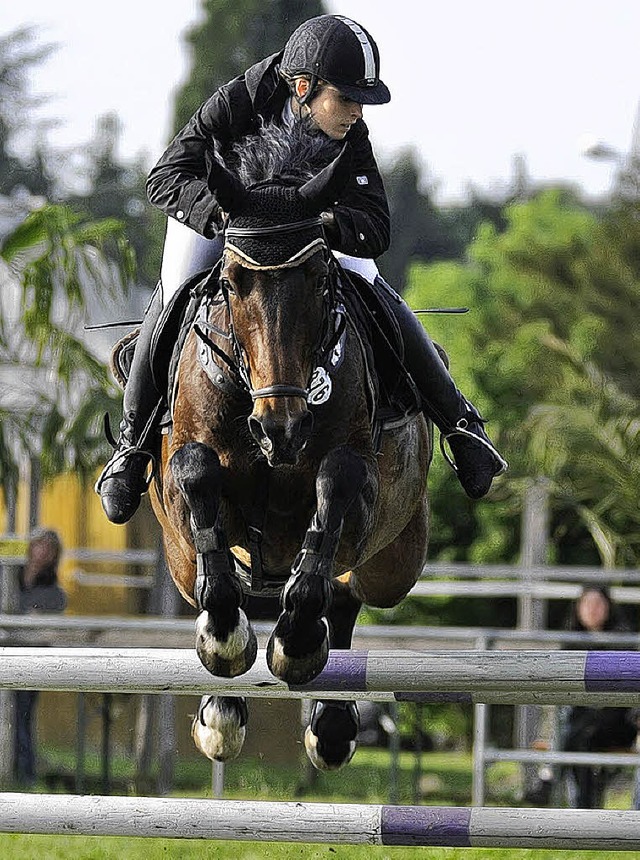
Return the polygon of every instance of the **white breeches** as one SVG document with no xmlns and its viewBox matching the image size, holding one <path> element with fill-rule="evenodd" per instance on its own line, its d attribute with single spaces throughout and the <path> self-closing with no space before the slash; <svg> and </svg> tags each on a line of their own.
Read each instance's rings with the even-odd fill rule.
<svg viewBox="0 0 640 860">
<path fill-rule="evenodd" d="M 220 238 L 208 239 L 175 219 L 168 217 L 161 266 L 162 303 L 164 308 L 186 279 L 199 272 L 211 268 L 220 258 L 222 250 L 222 243 Z"/>
<path fill-rule="evenodd" d="M 222 250 L 222 238 L 207 239 L 175 219 L 168 217 L 161 268 L 162 303 L 164 307 L 179 288 L 187 279 L 198 272 L 211 268 L 220 258 Z M 344 269 L 356 272 L 372 284 L 378 274 L 377 266 L 373 260 L 348 256 L 334 250 L 333 255 Z"/>
<path fill-rule="evenodd" d="M 362 258 L 349 256 L 337 251 L 332 252 L 341 267 L 349 271 L 352 271 L 362 276 L 368 282 L 373 284 L 379 273 L 378 269 L 373 259 L 367 258 Z"/>
</svg>

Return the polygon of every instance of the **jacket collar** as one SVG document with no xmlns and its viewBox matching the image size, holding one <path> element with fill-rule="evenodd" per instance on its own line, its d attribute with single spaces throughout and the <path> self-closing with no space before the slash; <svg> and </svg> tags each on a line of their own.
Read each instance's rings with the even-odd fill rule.
<svg viewBox="0 0 640 860">
<path fill-rule="evenodd" d="M 278 73 L 282 52 L 278 52 L 266 58 L 248 69 L 245 73 L 245 83 L 255 111 L 266 117 L 279 116 L 289 95 L 289 89 Z"/>
</svg>

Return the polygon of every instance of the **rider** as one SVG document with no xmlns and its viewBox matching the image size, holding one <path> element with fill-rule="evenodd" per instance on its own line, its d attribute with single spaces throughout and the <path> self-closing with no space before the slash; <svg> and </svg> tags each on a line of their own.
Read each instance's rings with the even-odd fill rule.
<svg viewBox="0 0 640 860">
<path fill-rule="evenodd" d="M 379 77 L 379 51 L 373 39 L 361 25 L 341 15 L 323 15 L 304 22 L 293 32 L 283 51 L 266 58 L 218 90 L 199 109 L 171 143 L 149 175 L 147 190 L 150 201 L 168 216 L 160 280 L 141 327 L 124 395 L 123 417 L 118 445 L 96 485 L 107 517 L 114 523 L 125 523 L 136 510 L 147 485 L 146 474 L 153 446 L 148 442 L 160 394 L 154 386 L 149 359 L 150 346 L 163 309 L 188 277 L 217 263 L 222 251 L 221 225 L 224 215 L 208 182 L 210 160 L 226 154 L 241 138 L 258 131 L 263 122 L 276 122 L 286 126 L 305 118 L 331 139 L 349 141 L 354 155 L 352 176 L 335 205 L 322 215 L 328 242 L 343 267 L 357 270 L 377 289 L 391 289 L 381 280 L 373 260 L 390 246 L 390 220 L 386 195 L 362 116 L 364 106 L 390 102 L 389 90 Z M 404 337 L 406 365 L 422 397 L 424 411 L 448 440 L 459 480 L 470 498 L 480 498 L 487 493 L 495 476 L 506 469 L 506 464 L 489 440 L 477 409 L 460 393 L 428 335 L 403 300 L 391 303 Z"/>
</svg>

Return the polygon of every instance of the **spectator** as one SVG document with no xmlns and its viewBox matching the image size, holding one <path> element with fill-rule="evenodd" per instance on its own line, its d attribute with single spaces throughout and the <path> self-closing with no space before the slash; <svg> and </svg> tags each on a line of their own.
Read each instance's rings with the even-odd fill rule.
<svg viewBox="0 0 640 860">
<path fill-rule="evenodd" d="M 633 745 L 638 731 L 634 717 L 635 709 L 620 707 L 595 708 L 591 707 L 569 707 L 563 714 L 561 737 L 561 750 L 569 752 L 593 752 L 620 748 L 627 749 Z M 632 632 L 631 626 L 624 612 L 612 599 L 606 587 L 587 585 L 573 607 L 568 620 L 568 629 L 587 633 L 612 632 Z M 566 770 L 570 783 L 570 806 L 577 808 L 598 808 L 604 788 L 603 773 L 601 767 L 570 765 Z M 584 644 L 567 647 L 584 649 Z M 607 646 L 598 645 L 600 649 Z"/>
<path fill-rule="evenodd" d="M 33 533 L 29 541 L 26 564 L 19 572 L 19 613 L 28 614 L 62 612 L 66 606 L 66 597 L 57 580 L 58 566 L 62 550 L 62 545 L 58 534 L 52 530 L 41 529 Z M 36 779 L 34 736 L 34 715 L 38 692 L 29 690 L 17 690 L 15 694 L 16 718 L 15 753 L 14 774 L 17 782 L 23 785 L 32 785 Z"/>
<path fill-rule="evenodd" d="M 564 752 L 597 752 L 609 749 L 628 748 L 633 744 L 637 733 L 634 709 L 619 707 L 598 708 L 578 706 L 562 708 L 560 721 L 561 725 L 560 750 Z M 631 633 L 632 628 L 623 610 L 614 602 L 605 586 L 588 584 L 584 586 L 580 595 L 571 608 L 565 626 L 567 630 L 582 633 Z M 599 806 L 604 788 L 604 773 L 603 768 L 583 765 L 568 765 L 561 769 L 568 779 L 570 806 L 576 808 L 595 808 Z M 548 765 L 539 770 L 539 780 L 525 796 L 527 802 L 544 807 L 550 803 L 554 785 L 554 772 Z M 583 641 L 564 645 L 564 649 L 583 650 L 590 648 Z M 599 650 L 612 649 L 623 646 L 597 644 Z"/>
</svg>

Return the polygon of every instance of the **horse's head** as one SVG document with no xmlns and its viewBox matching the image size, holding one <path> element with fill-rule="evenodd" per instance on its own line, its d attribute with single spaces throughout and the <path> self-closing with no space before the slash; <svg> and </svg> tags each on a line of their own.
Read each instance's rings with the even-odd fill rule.
<svg viewBox="0 0 640 860">
<path fill-rule="evenodd" d="M 270 465 L 294 464 L 310 437 L 314 419 L 307 407 L 308 388 L 312 375 L 328 337 L 334 298 L 329 274 L 330 254 L 325 238 L 320 213 L 335 202 L 350 173 L 350 153 L 347 148 L 322 169 L 306 180 L 291 175 L 291 166 L 274 163 L 272 132 L 255 139 L 258 155 L 263 148 L 267 161 L 262 170 L 271 178 L 248 182 L 216 162 L 210 178 L 220 204 L 228 214 L 221 279 L 228 303 L 236 355 L 244 370 L 254 406 L 249 419 L 250 431 Z M 244 146 L 241 155 L 246 160 L 251 154 Z M 289 140 L 289 155 L 294 144 Z M 305 146 L 309 142 L 299 136 Z"/>
</svg>

